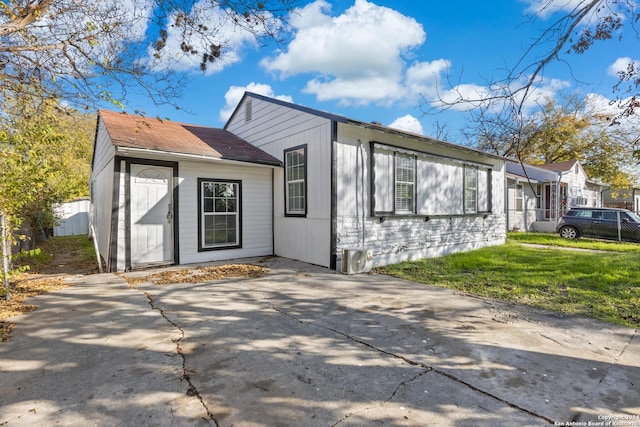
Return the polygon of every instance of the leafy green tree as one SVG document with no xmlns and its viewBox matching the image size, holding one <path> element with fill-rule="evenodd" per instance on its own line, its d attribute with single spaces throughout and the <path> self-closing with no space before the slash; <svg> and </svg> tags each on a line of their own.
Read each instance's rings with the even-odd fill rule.
<svg viewBox="0 0 640 427">
<path fill-rule="evenodd" d="M 492 152 L 500 152 L 515 159 L 527 158 L 527 146 L 532 142 L 529 135 L 538 131 L 539 120 L 531 115 L 532 105 L 538 102 L 544 90 L 546 70 L 553 64 L 561 63 L 570 68 L 572 55 L 586 55 L 594 45 L 611 40 L 621 40 L 635 37 L 635 42 L 640 42 L 640 33 L 637 29 L 637 24 L 640 20 L 640 8 L 635 0 L 584 0 L 568 1 L 546 0 L 528 0 L 531 23 L 549 22 L 526 47 L 522 56 L 513 64 L 507 64 L 505 74 L 486 82 L 484 86 L 486 90 L 478 90 L 472 93 L 450 83 L 451 92 L 448 96 L 433 100 L 423 98 L 421 108 L 424 114 L 436 114 L 443 110 L 454 108 L 472 112 L 473 134 L 481 135 L 480 146 Z M 640 162 L 640 140 L 637 136 L 638 128 L 631 132 L 625 126 L 628 118 L 637 117 L 640 110 L 640 61 L 629 58 L 628 65 L 618 72 L 618 82 L 612 87 L 615 99 L 612 104 L 619 111 L 612 117 L 602 117 L 598 126 L 609 125 L 621 125 L 622 131 L 608 130 L 596 135 L 605 137 L 617 144 L 622 140 L 627 148 L 624 158 L 634 158 L 636 165 Z M 553 135 L 558 137 L 562 132 L 563 123 L 554 128 Z M 581 127 L 580 118 L 576 116 L 573 125 Z M 581 132 L 580 142 L 588 141 Z M 599 139 L 592 139 L 596 150 Z M 629 137 L 635 131 L 636 137 Z M 636 52 L 629 52 L 630 57 Z"/>
<path fill-rule="evenodd" d="M 32 231 L 31 239 L 35 240 L 41 231 L 52 228 L 55 222 L 54 205 L 81 196 L 87 196 L 93 137 L 95 133 L 95 118 L 91 115 L 80 114 L 70 110 L 61 109 L 54 101 L 47 101 L 42 105 L 29 107 L 21 99 L 12 103 L 21 114 L 15 115 L 7 114 L 0 125 L 0 162 L 3 166 L 0 170 L 0 203 L 14 228 L 26 222 Z"/>
<path fill-rule="evenodd" d="M 516 121 L 510 120 L 513 116 L 507 114 L 507 119 L 502 115 L 503 111 L 489 108 L 482 108 L 471 114 L 473 119 L 465 133 L 470 140 L 476 143 L 476 148 L 531 164 L 553 163 L 576 160 L 582 164 L 589 178 L 598 179 L 617 188 L 631 187 L 637 176 L 634 172 L 631 146 L 635 143 L 634 128 L 626 128 L 619 126 L 611 126 L 611 118 L 602 115 L 590 110 L 586 104 L 574 96 L 568 96 L 561 105 L 549 99 L 534 112 Z"/>
</svg>

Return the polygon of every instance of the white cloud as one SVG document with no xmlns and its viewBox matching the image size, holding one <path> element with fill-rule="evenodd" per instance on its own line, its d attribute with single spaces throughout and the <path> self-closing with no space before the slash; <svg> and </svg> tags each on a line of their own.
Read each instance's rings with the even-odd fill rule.
<svg viewBox="0 0 640 427">
<path fill-rule="evenodd" d="M 444 59 L 439 59 L 431 62 L 420 62 L 416 63 L 409 68 L 406 73 L 405 83 L 410 93 L 417 93 L 429 98 L 437 96 L 438 88 L 441 84 L 440 77 L 444 72 L 446 74 L 451 66 L 451 62 Z"/>
<path fill-rule="evenodd" d="M 226 122 L 229 118 L 238 104 L 245 92 L 251 92 L 288 102 L 293 102 L 293 100 L 290 96 L 284 95 L 276 95 L 270 85 L 251 82 L 245 86 L 231 86 L 225 94 L 225 106 L 220 110 L 219 115 L 220 119 Z"/>
<path fill-rule="evenodd" d="M 507 94 L 503 88 L 485 86 L 473 84 L 461 84 L 441 92 L 436 96 L 430 98 L 430 104 L 435 108 L 445 108 L 465 112 L 484 106 L 496 111 L 501 110 L 506 103 L 505 97 Z M 528 114 L 549 99 L 555 99 L 558 93 L 571 86 L 569 82 L 561 79 L 541 79 L 538 84 L 531 87 L 524 100 L 525 93 L 520 90 L 527 82 L 526 78 L 512 82 L 510 90 L 511 95 L 507 99 L 517 104 L 522 103 L 522 113 Z"/>
<path fill-rule="evenodd" d="M 308 81 L 304 91 L 315 95 L 320 100 L 338 100 L 344 104 L 392 103 L 411 95 L 416 99 L 418 94 L 412 93 L 407 84 L 418 86 L 422 84 L 415 73 L 405 82 L 406 61 L 411 55 L 411 51 L 425 43 L 426 35 L 422 26 L 414 19 L 389 8 L 376 5 L 365 0 L 356 0 L 354 5 L 338 16 L 330 16 L 331 5 L 324 0 L 318 0 L 293 13 L 291 20 L 293 37 L 286 50 L 273 57 L 265 59 L 260 64 L 267 70 L 278 74 L 282 77 L 310 73 L 316 75 Z"/>
<path fill-rule="evenodd" d="M 600 94 L 590 93 L 585 98 L 585 103 L 587 107 L 593 109 L 594 112 L 599 112 L 607 115 L 612 114 L 619 114 L 620 112 L 614 103 L 605 96 Z"/>
<path fill-rule="evenodd" d="M 608 2 L 585 0 L 522 0 L 529 5 L 524 12 L 536 15 L 546 20 L 556 14 L 561 14 L 575 17 L 586 13 L 586 15 L 580 19 L 579 26 L 591 26 L 601 21 L 606 16 L 614 16 L 624 21 L 630 16 L 635 16 L 634 8 L 637 8 L 637 2 L 617 1 L 606 1 Z M 596 3 L 595 7 L 592 7 L 592 3 Z M 591 10 L 586 9 L 591 8 Z"/>
<path fill-rule="evenodd" d="M 240 61 L 243 48 L 256 45 L 256 39 L 253 34 L 235 25 L 226 12 L 218 7 L 212 8 L 208 2 L 202 0 L 195 5 L 189 16 L 204 24 L 208 27 L 217 31 L 214 39 L 205 39 L 197 37 L 185 40 L 199 52 L 209 52 L 209 46 L 213 43 L 223 46 L 220 57 L 213 62 L 207 64 L 206 75 L 221 71 L 225 68 Z M 187 71 L 200 69 L 201 55 L 185 55 L 180 47 L 185 38 L 180 27 L 170 25 L 167 29 L 167 38 L 165 47 L 161 51 L 159 59 L 154 57 L 155 50 L 153 46 L 149 46 L 148 53 L 149 57 L 148 61 L 155 70 Z M 175 21 L 175 16 L 168 17 L 169 22 Z"/>
<path fill-rule="evenodd" d="M 558 12 L 570 12 L 579 7 L 584 3 L 584 0 L 525 0 L 529 5 L 526 10 L 527 12 L 535 14 L 544 18 L 546 18 Z"/>
<path fill-rule="evenodd" d="M 557 79 L 551 79 L 543 78 L 538 84 L 532 87 L 523 103 L 522 100 L 523 92 L 520 92 L 515 95 L 515 99 L 522 104 L 523 110 L 525 114 L 539 107 L 539 105 L 544 104 L 549 99 L 555 99 L 558 93 L 570 87 L 571 83 L 565 80 Z M 518 82 L 514 82 L 514 87 L 521 87 L 523 81 Z"/>
<path fill-rule="evenodd" d="M 637 129 L 640 128 L 640 115 L 636 114 L 629 116 L 623 116 L 623 113 L 632 100 L 632 97 L 622 99 L 612 100 L 601 94 L 590 93 L 585 98 L 585 103 L 587 107 L 592 109 L 593 112 L 607 117 L 614 118 L 624 127 L 627 127 L 635 129 L 633 133 L 637 135 Z"/>
<path fill-rule="evenodd" d="M 437 107 L 447 107 L 457 111 L 468 111 L 478 107 L 485 103 L 485 99 L 491 95 L 491 90 L 487 87 L 474 84 L 460 84 L 453 88 L 442 92 L 437 97 L 433 97 L 432 106 Z"/>
<path fill-rule="evenodd" d="M 620 73 L 624 73 L 628 71 L 629 64 L 632 64 L 635 70 L 640 70 L 640 60 L 635 60 L 629 57 L 620 57 L 612 64 L 607 68 L 607 73 L 612 76 L 618 78 L 620 77 Z"/>
<path fill-rule="evenodd" d="M 394 122 L 388 125 L 388 127 L 409 132 L 422 135 L 424 134 L 423 128 L 420 122 L 416 118 L 409 114 L 405 115 L 405 116 L 397 118 Z"/>
</svg>

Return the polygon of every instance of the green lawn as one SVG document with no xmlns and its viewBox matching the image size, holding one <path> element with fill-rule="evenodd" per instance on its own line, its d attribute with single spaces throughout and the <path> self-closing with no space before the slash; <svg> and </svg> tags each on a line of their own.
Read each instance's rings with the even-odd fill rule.
<svg viewBox="0 0 640 427">
<path fill-rule="evenodd" d="M 571 240 L 560 238 L 558 234 L 542 233 L 507 232 L 508 240 L 523 243 L 539 244 L 555 246 L 581 248 L 585 249 L 602 250 L 620 252 L 636 252 L 640 253 L 640 244 L 634 243 L 609 241 L 583 238 Z"/>
<path fill-rule="evenodd" d="M 491 298 L 495 298 L 571 314 L 586 316 L 626 326 L 640 327 L 640 245 L 582 240 L 570 242 L 551 234 L 527 233 L 510 233 L 505 245 L 431 259 L 408 262 L 376 269 L 380 273 L 428 284 L 440 286 Z M 588 252 L 562 249 L 529 247 L 520 242 L 562 246 L 569 242 L 572 246 L 608 252 Z"/>
</svg>

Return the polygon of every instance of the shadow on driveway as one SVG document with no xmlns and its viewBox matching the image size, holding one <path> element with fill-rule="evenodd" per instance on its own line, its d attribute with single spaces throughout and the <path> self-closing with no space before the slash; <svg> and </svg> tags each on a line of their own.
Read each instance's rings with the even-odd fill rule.
<svg viewBox="0 0 640 427">
<path fill-rule="evenodd" d="M 319 267 L 280 258 L 241 260 L 269 267 L 271 273 L 261 278 L 222 280 L 208 283 L 156 285 L 144 281 L 133 288 L 114 275 L 87 276 L 74 287 L 32 299 L 41 309 L 14 319 L 17 324 L 12 341 L 0 345 L 2 388 L 0 392 L 0 425 L 68 424 L 109 425 L 326 426 L 374 425 L 533 426 L 573 421 L 596 422 L 607 416 L 624 416 L 640 425 L 640 343 L 633 329 L 470 297 L 448 290 L 378 275 L 343 276 Z"/>
</svg>

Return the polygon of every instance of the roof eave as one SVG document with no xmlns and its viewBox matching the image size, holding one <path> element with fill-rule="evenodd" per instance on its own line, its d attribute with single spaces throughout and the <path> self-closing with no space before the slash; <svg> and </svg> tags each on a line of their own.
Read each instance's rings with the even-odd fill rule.
<svg viewBox="0 0 640 427">
<path fill-rule="evenodd" d="M 234 159 L 220 157 L 203 154 L 184 153 L 172 151 L 159 150 L 153 149 L 114 145 L 117 154 L 126 156 L 130 154 L 143 155 L 154 155 L 164 157 L 178 157 L 190 160 L 210 162 L 221 162 L 229 164 L 248 165 L 248 164 L 253 165 L 267 167 L 282 167 L 282 163 L 279 161 L 266 161 L 256 160 Z"/>
<path fill-rule="evenodd" d="M 428 143 L 440 145 L 475 155 L 481 155 L 504 161 L 508 160 L 506 157 L 490 153 L 464 146 L 422 135 L 412 133 L 376 124 L 359 121 L 351 119 L 346 119 L 344 123 L 365 128 L 368 129 L 382 132 L 386 134 L 417 140 Z"/>
</svg>

